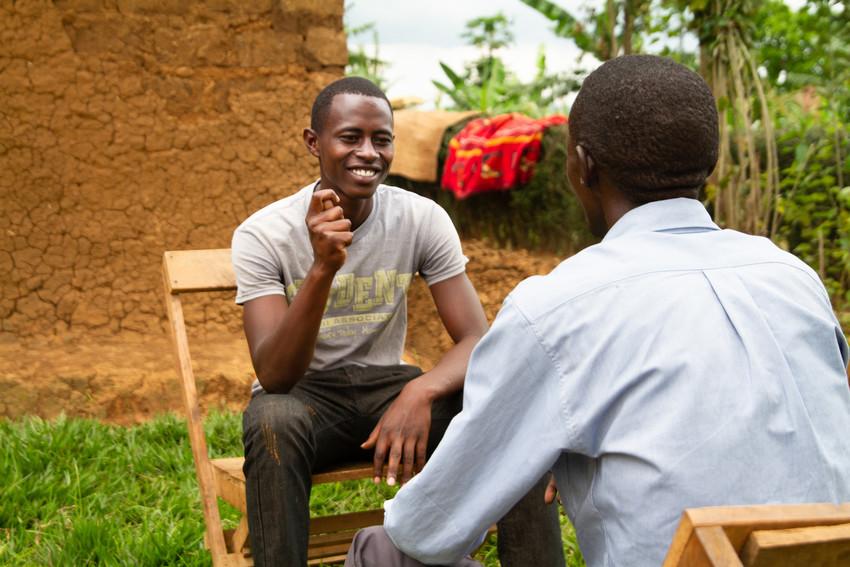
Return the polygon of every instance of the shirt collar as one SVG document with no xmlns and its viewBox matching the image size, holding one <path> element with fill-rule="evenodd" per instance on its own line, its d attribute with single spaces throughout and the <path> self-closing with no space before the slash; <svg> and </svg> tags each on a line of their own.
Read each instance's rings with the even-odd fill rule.
<svg viewBox="0 0 850 567">
<path fill-rule="evenodd" d="M 645 232 L 699 232 L 709 230 L 720 230 L 699 200 L 688 198 L 673 198 L 644 204 L 629 211 L 619 219 L 604 237 L 603 241 L 617 238 L 624 235 Z"/>
</svg>

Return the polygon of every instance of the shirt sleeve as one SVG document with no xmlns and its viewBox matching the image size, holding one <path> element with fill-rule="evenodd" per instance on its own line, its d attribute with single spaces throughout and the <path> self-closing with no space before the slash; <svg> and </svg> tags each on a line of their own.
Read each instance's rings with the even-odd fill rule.
<svg viewBox="0 0 850 567">
<path fill-rule="evenodd" d="M 561 410 L 558 370 L 540 344 L 531 325 L 508 298 L 490 330 L 473 351 L 464 385 L 463 410 L 452 421 L 438 447 L 422 471 L 400 490 L 395 498 L 385 503 L 385 529 L 398 548 L 426 564 L 452 564 L 473 549 L 481 533 L 505 515 L 557 461 L 566 442 L 568 429 Z"/>
<path fill-rule="evenodd" d="M 431 206 L 428 220 L 422 228 L 422 238 L 418 271 L 429 286 L 464 272 L 466 264 L 468 260 L 463 254 L 459 237 L 455 228 L 449 216 L 444 209 L 435 203 L 429 201 Z"/>
<path fill-rule="evenodd" d="M 236 303 L 240 305 L 250 300 L 267 295 L 285 295 L 285 289 L 279 269 L 275 262 L 274 257 L 252 232 L 241 229 L 237 229 L 234 233 L 231 246 L 232 250 L 232 262 L 236 278 L 237 288 Z"/>
</svg>

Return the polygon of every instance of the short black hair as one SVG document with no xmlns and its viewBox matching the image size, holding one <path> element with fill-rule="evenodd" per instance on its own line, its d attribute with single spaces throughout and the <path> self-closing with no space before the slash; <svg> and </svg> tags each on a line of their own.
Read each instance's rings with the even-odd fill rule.
<svg viewBox="0 0 850 567">
<path fill-rule="evenodd" d="M 628 55 L 607 61 L 585 79 L 570 112 L 569 133 L 574 142 L 586 149 L 600 168 L 606 171 L 615 185 L 638 204 L 675 197 L 696 197 L 714 168 L 718 157 L 718 116 L 714 98 L 707 84 L 698 74 L 668 58 L 648 55 Z"/>
<path fill-rule="evenodd" d="M 392 115 L 392 105 L 384 92 L 373 82 L 363 77 L 352 76 L 336 80 L 323 88 L 314 101 L 311 113 L 311 128 L 317 132 L 323 128 L 334 97 L 339 94 L 355 94 L 383 99 L 389 107 Z"/>
</svg>

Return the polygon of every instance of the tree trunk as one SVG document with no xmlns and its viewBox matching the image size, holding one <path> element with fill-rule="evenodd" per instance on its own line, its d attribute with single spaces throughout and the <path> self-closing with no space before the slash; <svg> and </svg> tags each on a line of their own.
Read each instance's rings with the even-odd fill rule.
<svg viewBox="0 0 850 567">
<path fill-rule="evenodd" d="M 617 56 L 619 51 L 618 47 L 616 31 L 616 21 L 618 13 L 614 0 L 607 0 L 607 18 L 610 53 L 610 58 L 613 58 Z"/>
<path fill-rule="evenodd" d="M 635 8 L 633 0 L 626 0 L 624 4 L 624 25 L 622 39 L 623 51 L 624 55 L 628 55 L 632 53 L 632 38 L 634 26 L 635 14 Z"/>
</svg>

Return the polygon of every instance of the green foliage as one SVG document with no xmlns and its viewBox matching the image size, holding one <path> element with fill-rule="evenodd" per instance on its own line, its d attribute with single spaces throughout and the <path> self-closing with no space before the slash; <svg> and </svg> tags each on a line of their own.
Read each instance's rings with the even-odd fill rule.
<svg viewBox="0 0 850 567">
<path fill-rule="evenodd" d="M 829 101 L 824 101 L 817 111 L 804 111 L 789 97 L 784 97 L 778 111 L 778 122 L 780 157 L 783 173 L 780 197 L 777 205 L 778 241 L 818 271 L 825 283 L 837 307 L 846 307 L 850 302 L 850 294 L 847 290 L 850 283 L 850 185 L 850 129 L 832 109 Z"/>
<path fill-rule="evenodd" d="M 528 184 L 505 192 L 487 192 L 473 195 L 464 200 L 457 200 L 452 193 L 434 186 L 414 183 L 402 178 L 392 178 L 390 182 L 429 197 L 438 202 L 449 214 L 462 236 L 489 239 L 502 246 L 549 250 L 565 255 L 575 252 L 595 241 L 588 231 L 581 207 L 571 190 L 565 173 L 567 126 L 557 126 L 546 129 L 542 140 L 543 154 L 536 165 L 533 178 Z M 448 142 L 464 125 L 460 124 L 447 131 L 444 137 L 440 161 L 444 161 Z"/>
<path fill-rule="evenodd" d="M 599 4 L 589 4 L 584 19 L 579 19 L 567 10 L 549 0 L 520 0 L 525 4 L 537 11 L 554 23 L 553 33 L 558 36 L 572 39 L 579 49 L 594 56 L 597 60 L 604 61 L 625 54 L 639 52 L 644 40 L 644 35 L 657 30 L 653 22 L 652 0 L 607 0 L 604 4 L 604 9 L 600 9 Z"/>
<path fill-rule="evenodd" d="M 419 184 L 395 177 L 392 182 L 430 197 L 440 203 L 449 213 L 463 236 L 489 238 L 500 245 L 544 249 L 565 253 L 574 252 L 592 242 L 580 206 L 569 188 L 565 173 L 567 127 L 548 128 L 543 137 L 544 152 L 531 181 L 524 186 L 505 192 L 488 192 L 471 196 L 463 201 L 457 201 L 452 194 L 437 187 Z M 480 57 L 465 66 L 464 71 L 457 71 L 445 64 L 440 63 L 449 83 L 434 82 L 435 86 L 452 101 L 449 108 L 459 110 L 477 110 L 485 114 L 518 112 L 535 118 L 563 110 L 558 108 L 559 100 L 579 87 L 578 75 L 553 74 L 548 71 L 545 52 L 541 46 L 538 56 L 536 76 L 528 83 L 522 83 L 507 69 L 498 54 L 499 50 L 509 46 L 513 38 L 509 28 L 511 21 L 499 12 L 493 16 L 477 18 L 468 22 L 464 36 L 468 42 L 481 50 Z M 440 161 L 444 162 L 448 142 L 465 124 L 460 124 L 445 133 Z"/>
<path fill-rule="evenodd" d="M 710 86 L 717 103 L 720 116 L 719 133 L 719 155 L 716 169 L 710 178 L 706 190 L 715 221 L 722 226 L 760 235 L 770 235 L 774 229 L 771 222 L 779 188 L 778 155 L 768 92 L 758 68 L 758 61 L 752 50 L 754 16 L 764 0 L 664 0 L 668 9 L 677 10 L 683 15 L 679 20 L 680 33 L 688 30 L 697 36 L 699 43 L 699 71 Z"/>
<path fill-rule="evenodd" d="M 843 307 L 850 303 L 850 219 L 850 183 L 848 133 L 850 118 L 850 8 L 845 0 L 809 0 L 795 11 L 782 0 L 656 0 L 633 2 L 608 0 L 583 15 L 570 11 L 549 0 L 521 0 L 554 22 L 554 34 L 573 39 L 580 49 L 602 60 L 626 51 L 625 31 L 630 13 L 635 15 L 633 48 L 653 43 L 653 33 L 676 39 L 692 33 L 699 40 L 699 51 L 689 54 L 683 42 L 664 42 L 661 52 L 699 70 L 713 88 L 721 118 L 721 161 L 706 190 L 710 205 L 719 223 L 771 236 L 820 272 L 837 306 Z M 809 99 L 804 109 L 793 100 Z M 796 93 L 805 88 L 805 97 Z"/>
<path fill-rule="evenodd" d="M 668 6 L 687 15 L 683 21 L 698 37 L 701 47 L 710 46 L 721 40 L 719 36 L 733 30 L 741 34 L 746 43 L 751 42 L 754 15 L 765 0 L 668 0 Z"/>
<path fill-rule="evenodd" d="M 848 157 L 848 123 L 850 119 L 850 14 L 844 3 L 831 0 L 810 0 L 799 10 L 793 10 L 779 0 L 766 0 L 755 16 L 753 28 L 754 49 L 761 65 L 777 94 L 772 101 L 777 132 L 781 173 L 780 189 L 774 213 L 775 239 L 818 271 L 824 281 L 837 308 L 844 310 L 850 301 L 850 186 L 850 161 Z"/>
<path fill-rule="evenodd" d="M 462 36 L 469 44 L 479 48 L 487 50 L 487 56 L 492 57 L 494 51 L 510 45 L 513 41 L 514 37 L 510 29 L 510 20 L 501 12 L 491 16 L 484 16 L 472 19 L 465 24 L 465 30 Z"/>
<path fill-rule="evenodd" d="M 560 6 L 549 0 L 520 0 L 525 4 L 537 11 L 553 22 L 554 26 L 552 30 L 556 36 L 573 38 L 577 46 L 584 51 L 589 52 L 593 51 L 593 40 L 576 18 L 568 11 Z"/>
<path fill-rule="evenodd" d="M 210 566 L 210 556 L 203 546 L 203 519 L 185 421 L 174 416 L 161 416 L 149 422 L 130 428 L 106 425 L 92 420 L 58 418 L 55 422 L 32 418 L 16 421 L 0 420 L 0 476 L 3 480 L 0 502 L 0 565 L 45 565 Z M 368 480 L 316 486 L 310 498 L 314 515 L 377 507 L 397 490 L 386 486 L 376 487 Z M 207 418 L 205 425 L 211 456 L 241 455 L 241 420 L 238 414 L 214 413 Z M 583 566 L 571 525 L 562 519 L 565 549 L 570 567 Z M 478 552 L 488 567 L 498 566 L 492 540 Z M 227 505 L 221 505 L 224 527 L 234 528 L 239 514 Z"/>
<path fill-rule="evenodd" d="M 349 42 L 348 63 L 345 70 L 346 76 L 359 76 L 370 80 L 386 92 L 388 85 L 384 75 L 389 64 L 380 58 L 379 49 L 379 37 L 374 22 L 352 27 L 346 22 L 345 32 Z M 355 45 L 350 44 L 352 39 L 363 34 L 370 34 L 371 45 L 368 49 L 365 45 L 359 43 Z M 346 14 L 350 11 L 352 5 L 347 5 Z"/>
<path fill-rule="evenodd" d="M 499 12 L 493 16 L 476 18 L 467 23 L 463 38 L 481 50 L 481 56 L 474 61 L 466 64 L 464 71 L 456 71 L 444 63 L 439 63 L 449 83 L 432 81 L 436 88 L 452 102 L 448 108 L 458 110 L 476 110 L 489 114 L 517 112 L 537 117 L 557 111 L 558 101 L 567 94 L 578 89 L 579 83 L 575 75 L 553 74 L 548 72 L 545 53 L 541 45 L 537 61 L 537 71 L 533 81 L 524 84 L 507 68 L 498 54 L 499 50 L 509 46 L 513 39 L 510 29 L 511 21 Z"/>
<path fill-rule="evenodd" d="M 760 63 L 767 75 L 768 81 L 781 91 L 792 92 L 802 87 L 813 86 L 847 86 L 850 67 L 850 6 L 834 0 L 809 0 L 801 10 L 794 10 L 781 0 L 766 0 L 754 17 L 754 44 Z"/>
</svg>

